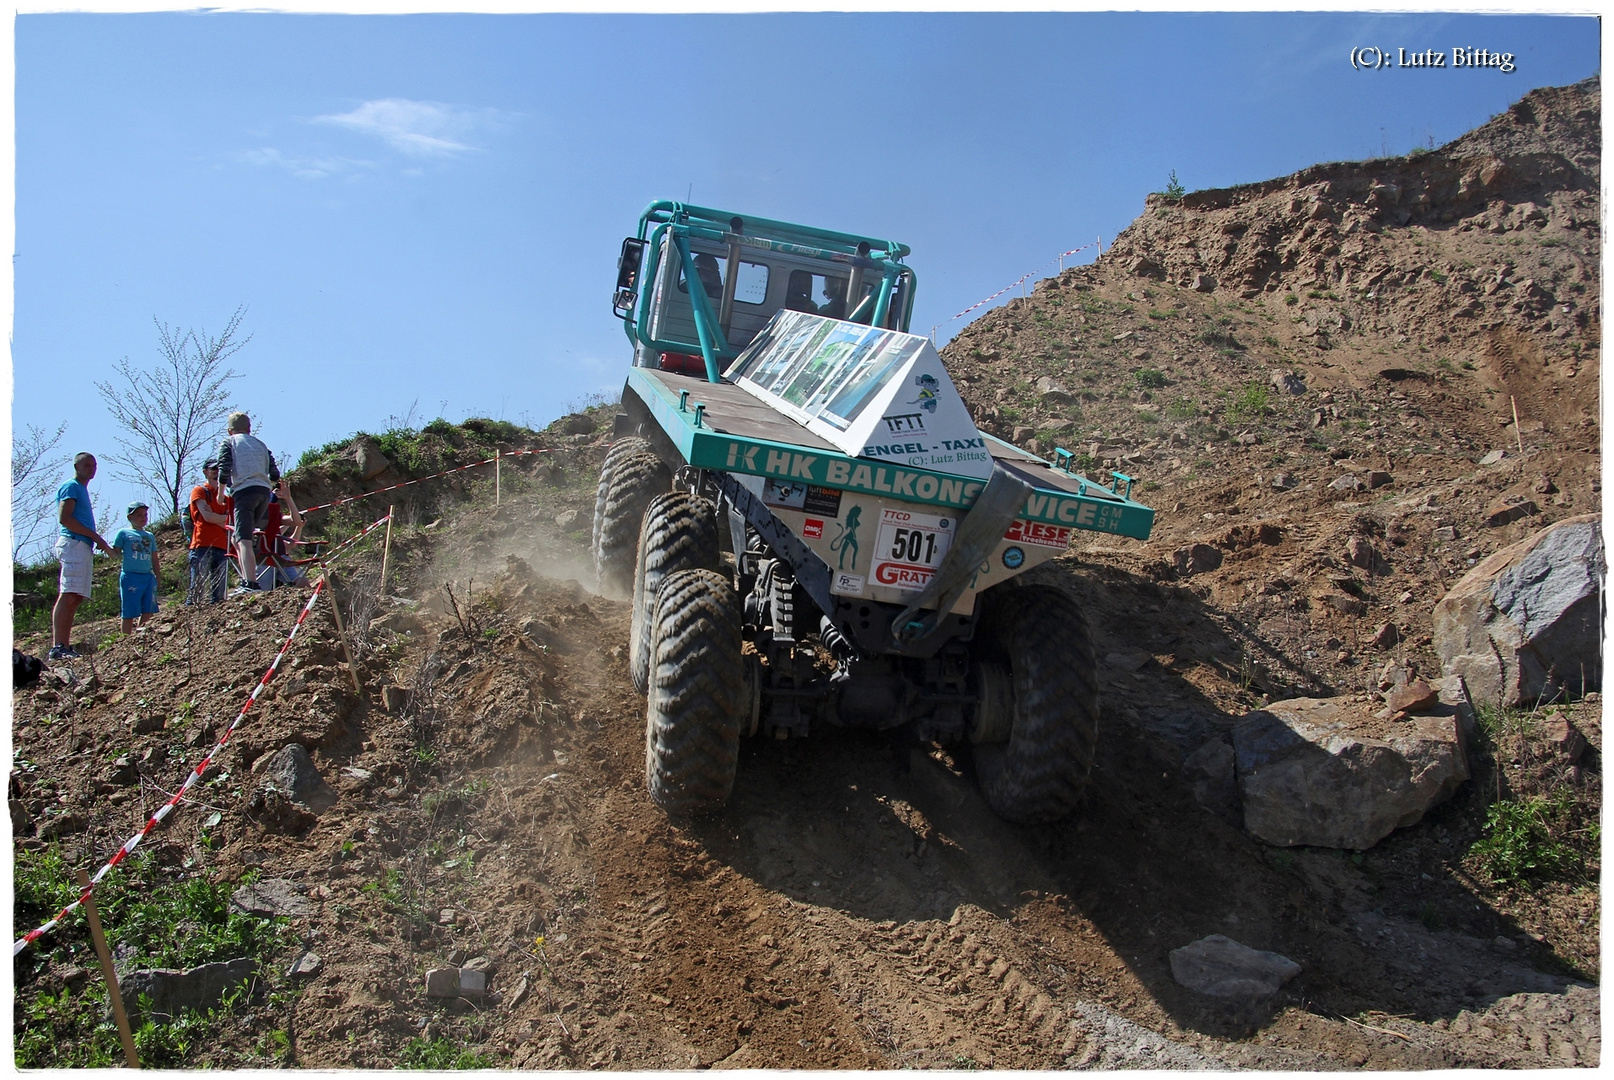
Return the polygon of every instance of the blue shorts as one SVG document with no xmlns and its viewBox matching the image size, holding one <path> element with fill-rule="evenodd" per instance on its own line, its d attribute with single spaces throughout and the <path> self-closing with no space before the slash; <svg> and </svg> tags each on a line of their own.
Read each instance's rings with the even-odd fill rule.
<svg viewBox="0 0 1614 1080">
<path fill-rule="evenodd" d="M 156 578 L 154 574 L 120 574 L 119 580 L 121 603 L 121 618 L 132 619 L 147 614 L 155 614 L 159 611 L 156 588 Z"/>
</svg>

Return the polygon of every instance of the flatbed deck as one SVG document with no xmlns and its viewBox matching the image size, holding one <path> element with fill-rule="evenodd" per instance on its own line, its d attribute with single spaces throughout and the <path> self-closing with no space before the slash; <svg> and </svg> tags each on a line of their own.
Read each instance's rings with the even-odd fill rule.
<svg viewBox="0 0 1614 1080">
<path fill-rule="evenodd" d="M 776 411 L 737 385 L 640 367 L 630 369 L 629 381 L 691 466 L 803 482 L 824 487 L 860 491 L 956 509 L 968 508 L 984 486 L 979 480 L 847 455 L 807 427 Z M 1034 487 L 1022 516 L 1029 521 L 1148 539 L 1155 511 L 1116 490 L 1074 473 L 982 432 L 993 460 Z"/>
</svg>

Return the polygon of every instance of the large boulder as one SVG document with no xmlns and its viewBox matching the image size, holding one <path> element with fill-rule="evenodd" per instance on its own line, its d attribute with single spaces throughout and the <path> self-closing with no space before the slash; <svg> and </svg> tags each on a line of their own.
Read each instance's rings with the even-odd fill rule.
<svg viewBox="0 0 1614 1080">
<path fill-rule="evenodd" d="M 1449 674 L 1462 676 L 1474 702 L 1508 706 L 1531 705 L 1567 694 L 1576 695 L 1601 688 L 1601 599 L 1606 566 L 1600 535 L 1600 513 L 1563 520 L 1481 561 L 1434 607 L 1432 644 Z"/>
<path fill-rule="evenodd" d="M 392 462 L 387 457 L 377 441 L 368 435 L 360 435 L 354 441 L 354 453 L 361 479 L 369 481 L 379 476 L 392 466 Z"/>
<path fill-rule="evenodd" d="M 1395 829 L 1416 823 L 1429 808 L 1447 799 L 1469 775 L 1462 718 L 1456 705 L 1432 705 L 1430 714 L 1400 718 L 1374 715 L 1372 705 L 1341 698 L 1279 700 L 1249 714 L 1233 728 L 1235 764 L 1247 832 L 1276 846 L 1306 845 L 1357 850 L 1367 849 Z"/>
</svg>

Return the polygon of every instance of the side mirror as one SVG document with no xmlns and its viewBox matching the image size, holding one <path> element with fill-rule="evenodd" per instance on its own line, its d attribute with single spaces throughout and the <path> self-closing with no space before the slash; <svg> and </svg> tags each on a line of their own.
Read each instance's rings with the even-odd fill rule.
<svg viewBox="0 0 1614 1080">
<path fill-rule="evenodd" d="M 637 238 L 629 237 L 624 240 L 618 263 L 618 275 L 616 285 L 617 290 L 635 290 L 646 242 Z"/>
<path fill-rule="evenodd" d="M 620 313 L 631 311 L 637 295 L 636 285 L 641 271 L 642 260 L 646 242 L 633 237 L 624 239 L 618 263 L 618 274 L 613 301 L 613 310 Z"/>
</svg>

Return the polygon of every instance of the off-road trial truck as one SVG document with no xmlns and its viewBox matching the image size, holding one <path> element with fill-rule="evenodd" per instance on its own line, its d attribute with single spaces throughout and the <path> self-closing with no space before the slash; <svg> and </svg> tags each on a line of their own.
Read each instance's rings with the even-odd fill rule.
<svg viewBox="0 0 1614 1080">
<path fill-rule="evenodd" d="M 1115 472 L 1107 486 L 1075 472 L 1069 451 L 1049 462 L 978 430 L 929 339 L 907 333 L 916 284 L 906 245 L 659 200 L 642 213 L 637 234 L 623 242 L 613 308 L 635 349 L 611 448 L 602 466 L 593 521 L 593 555 L 601 588 L 632 593 L 630 672 L 647 706 L 646 773 L 651 798 L 674 814 L 716 808 L 731 795 L 743 736 L 804 737 L 820 722 L 884 730 L 907 727 L 920 742 L 969 743 L 980 785 L 995 812 L 1013 821 L 1050 821 L 1072 810 L 1093 762 L 1098 719 L 1097 664 L 1083 611 L 1067 593 L 1013 579 L 1065 550 L 1073 529 L 1148 538 L 1154 511 L 1130 499 L 1132 479 Z"/>
</svg>

